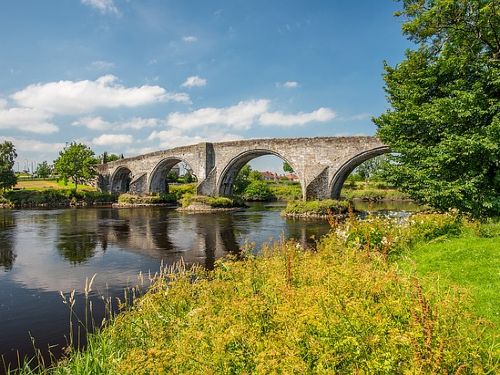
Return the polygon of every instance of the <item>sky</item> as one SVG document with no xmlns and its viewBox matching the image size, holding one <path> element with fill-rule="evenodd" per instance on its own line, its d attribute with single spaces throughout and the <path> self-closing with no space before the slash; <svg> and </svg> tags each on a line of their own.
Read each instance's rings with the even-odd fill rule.
<svg viewBox="0 0 500 375">
<path fill-rule="evenodd" d="M 389 108 L 383 88 L 383 62 L 394 65 L 403 59 L 405 49 L 412 47 L 401 33 L 402 20 L 392 15 L 402 4 L 389 0 L 359 0 L 355 2 L 335 0 L 186 0 L 182 1 L 164 0 L 0 0 L 0 141 L 13 141 L 18 154 L 16 170 L 46 160 L 51 163 L 68 142 L 82 142 L 90 146 L 98 156 L 105 151 L 130 156 L 190 144 L 254 138 L 374 135 L 377 129 L 370 119 Z M 261 164 L 275 170 L 265 158 Z"/>
</svg>

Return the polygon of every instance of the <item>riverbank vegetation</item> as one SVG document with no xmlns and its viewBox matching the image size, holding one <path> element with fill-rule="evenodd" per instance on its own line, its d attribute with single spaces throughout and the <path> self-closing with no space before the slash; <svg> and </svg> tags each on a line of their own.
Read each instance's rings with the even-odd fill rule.
<svg viewBox="0 0 500 375">
<path fill-rule="evenodd" d="M 240 199 L 236 198 L 222 197 L 212 197 L 200 195 L 194 195 L 187 193 L 183 197 L 180 201 L 182 210 L 189 211 L 204 211 L 212 209 L 225 209 L 240 208 L 245 207 L 244 203 Z"/>
<path fill-rule="evenodd" d="M 280 371 L 287 373 L 494 373 L 498 371 L 499 351 L 495 343 L 498 338 L 498 318 L 480 306 L 487 302 L 498 305 L 498 294 L 478 299 L 478 289 L 470 288 L 470 282 L 498 289 L 498 281 L 494 272 L 489 272 L 490 267 L 498 267 L 498 254 L 493 249 L 499 238 L 500 224 L 471 222 L 452 214 L 418 214 L 404 223 L 378 218 L 359 221 L 353 217 L 340 224 L 332 220 L 332 231 L 318 242 L 317 251 L 304 251 L 299 244 L 291 241 L 264 247 L 258 256 L 249 251 L 240 255 L 238 259 L 225 258 L 218 261 L 213 272 L 196 267 L 187 269 L 181 262 L 174 270 L 165 271 L 148 292 L 98 333 L 90 336 L 87 350 L 73 352 L 47 372 L 55 374 L 74 374 L 221 373 L 264 373 Z M 465 260 L 451 258 L 446 248 L 454 249 L 462 241 L 479 241 L 489 264 L 471 252 L 463 252 L 469 270 L 476 268 L 482 277 L 475 278 L 468 272 L 452 281 L 441 282 L 441 278 Z M 430 273 L 424 270 L 434 262 L 421 255 L 431 250 L 434 256 L 450 257 L 447 262 Z M 27 365 L 20 373 L 38 373 L 44 369 L 29 370 Z"/>
<path fill-rule="evenodd" d="M 346 214 L 348 211 L 350 206 L 348 201 L 329 200 L 313 201 L 290 201 L 282 212 L 282 215 L 288 217 L 322 217 L 327 218 L 331 215 L 339 215 Z"/>
<path fill-rule="evenodd" d="M 24 189 L 22 190 L 12 190 L 4 192 L 0 197 L 0 204 L 5 207 L 25 208 L 40 207 L 59 207 L 80 206 L 100 204 L 109 204 L 117 201 L 117 196 L 106 192 L 90 191 L 81 190 L 77 192 L 72 189 L 52 189 L 38 190 Z"/>
</svg>

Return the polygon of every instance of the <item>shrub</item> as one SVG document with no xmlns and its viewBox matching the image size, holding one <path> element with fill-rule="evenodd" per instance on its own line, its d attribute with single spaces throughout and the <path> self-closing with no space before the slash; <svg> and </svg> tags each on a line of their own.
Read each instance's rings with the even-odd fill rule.
<svg viewBox="0 0 500 375">
<path fill-rule="evenodd" d="M 152 204 L 171 203 L 176 202 L 176 195 L 171 193 L 165 193 L 157 195 L 146 195 L 142 196 L 131 194 L 125 193 L 127 194 L 121 194 L 118 199 L 118 202 L 124 204 Z"/>
<path fill-rule="evenodd" d="M 193 195 L 196 194 L 196 183 L 191 183 L 193 184 L 181 184 L 177 185 L 169 184 L 169 192 L 170 194 L 174 194 L 176 198 L 176 200 L 181 200 L 184 195 L 188 193 Z"/>
<path fill-rule="evenodd" d="M 209 206 L 213 208 L 225 208 L 240 207 L 244 206 L 242 202 L 238 198 L 218 197 L 213 197 L 198 195 L 185 194 L 181 201 L 182 207 L 187 207 L 193 205 L 204 205 Z"/>
<path fill-rule="evenodd" d="M 348 201 L 342 201 L 327 199 L 329 200 L 303 201 L 293 201 L 289 202 L 282 214 L 298 215 L 305 214 L 320 215 L 339 214 L 346 213 L 348 210 L 350 205 Z"/>
<path fill-rule="evenodd" d="M 246 188 L 242 196 L 243 200 L 254 201 L 265 201 L 274 200 L 275 198 L 270 189 L 268 183 L 258 180 L 253 180 Z"/>
</svg>

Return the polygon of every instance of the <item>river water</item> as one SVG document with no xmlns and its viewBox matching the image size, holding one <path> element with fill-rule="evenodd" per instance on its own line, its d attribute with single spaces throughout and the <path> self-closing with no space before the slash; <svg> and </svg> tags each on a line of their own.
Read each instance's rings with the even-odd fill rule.
<svg viewBox="0 0 500 375">
<path fill-rule="evenodd" d="M 266 242 L 292 238 L 301 242 L 304 247 L 314 247 L 315 241 L 330 229 L 325 221 L 286 220 L 280 217 L 282 203 L 254 204 L 244 211 L 213 214 L 185 214 L 166 207 L 142 208 L 102 208 L 35 210 L 14 210 L 0 209 L 0 353 L 6 362 L 16 366 L 18 356 L 33 356 L 33 344 L 45 354 L 49 345 L 53 354 L 58 357 L 68 341 L 69 325 L 69 308 L 62 302 L 61 291 L 66 297 L 74 289 L 76 298 L 75 311 L 81 318 L 84 314 L 84 294 L 85 280 L 95 275 L 91 295 L 94 319 L 100 322 L 104 313 L 104 298 L 124 297 L 124 288 L 138 285 L 138 275 L 158 272 L 161 263 L 168 265 L 183 259 L 186 264 L 200 264 L 207 268 L 212 268 L 216 259 L 231 253 L 237 254 L 243 246 L 254 243 L 257 250 Z M 390 210 L 415 209 L 410 204 L 382 208 Z M 0 359 L 0 374 L 3 367 Z"/>
</svg>

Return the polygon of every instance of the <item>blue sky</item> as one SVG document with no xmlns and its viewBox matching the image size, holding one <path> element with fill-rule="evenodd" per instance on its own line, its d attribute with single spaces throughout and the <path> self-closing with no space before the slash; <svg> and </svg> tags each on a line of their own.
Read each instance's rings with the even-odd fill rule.
<svg viewBox="0 0 500 375">
<path fill-rule="evenodd" d="M 372 135 L 377 130 L 370 119 L 387 109 L 382 76 L 384 59 L 393 65 L 403 58 L 404 50 L 412 45 L 400 34 L 401 20 L 392 15 L 401 5 L 391 0 L 362 0 L 354 2 L 331 0 L 178 1 L 156 0 L 18 0 L 0 2 L 0 141 L 7 139 L 13 141 L 18 151 L 21 168 L 31 161 L 53 160 L 66 142 L 77 141 L 87 143 L 98 155 L 105 151 L 132 155 L 199 142 L 254 138 L 351 135 Z"/>
</svg>

